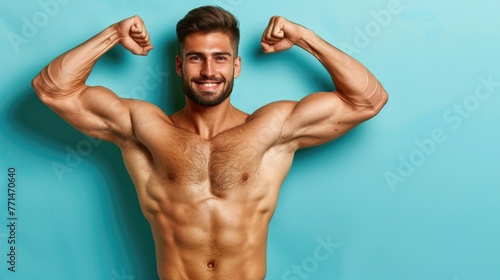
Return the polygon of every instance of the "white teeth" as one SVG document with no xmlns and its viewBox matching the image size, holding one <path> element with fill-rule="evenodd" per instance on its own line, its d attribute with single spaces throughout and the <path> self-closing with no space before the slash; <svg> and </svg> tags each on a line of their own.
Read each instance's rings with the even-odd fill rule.
<svg viewBox="0 0 500 280">
<path fill-rule="evenodd" d="M 212 87 L 218 85 L 215 83 L 202 83 L 201 85 L 205 86 L 206 87 Z"/>
</svg>

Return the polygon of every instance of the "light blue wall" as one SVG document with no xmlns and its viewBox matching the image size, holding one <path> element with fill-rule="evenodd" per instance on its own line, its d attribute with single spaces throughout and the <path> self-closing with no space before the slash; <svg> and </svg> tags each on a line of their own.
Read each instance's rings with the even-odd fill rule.
<svg viewBox="0 0 500 280">
<path fill-rule="evenodd" d="M 232 102 L 248 113 L 273 100 L 299 99 L 311 92 L 333 89 L 328 75 L 314 58 L 298 48 L 275 55 L 262 55 L 259 49 L 259 40 L 270 16 L 277 14 L 304 25 L 362 62 L 378 77 L 390 94 L 390 101 L 380 114 L 340 139 L 327 145 L 298 152 L 291 172 L 282 190 L 277 210 L 270 227 L 268 253 L 268 279 L 417 280 L 500 280 L 500 109 L 500 55 L 499 18 L 500 2 L 489 0 L 463 2 L 418 0 L 292 1 L 237 0 L 185 1 L 118 1 L 34 0 L 0 2 L 0 125 L 2 133 L 0 140 L 0 279 L 58 280 L 63 279 L 127 280 L 156 279 L 154 250 L 150 229 L 140 211 L 135 192 L 122 163 L 119 152 L 113 145 L 87 138 L 62 121 L 36 98 L 30 85 L 31 78 L 54 57 L 84 41 L 112 23 L 135 14 L 143 16 L 156 48 L 146 57 L 135 57 L 118 47 L 100 61 L 90 78 L 90 83 L 105 85 L 124 97 L 140 98 L 158 104 L 169 114 L 183 105 L 173 65 L 175 51 L 174 24 L 191 8 L 205 4 L 217 4 L 235 13 L 241 22 L 243 71 L 236 82 Z M 16 273 L 8 272 L 10 228 L 7 211 L 8 167 L 16 169 L 15 209 Z M 156 86 L 145 86 L 142 81 L 149 75 L 158 80 Z"/>
</svg>

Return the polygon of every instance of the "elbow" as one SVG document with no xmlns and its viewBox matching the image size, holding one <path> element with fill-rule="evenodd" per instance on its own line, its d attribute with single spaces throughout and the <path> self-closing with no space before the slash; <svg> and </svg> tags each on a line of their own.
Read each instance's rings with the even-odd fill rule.
<svg viewBox="0 0 500 280">
<path fill-rule="evenodd" d="M 380 85 L 379 96 L 380 96 L 376 106 L 376 114 L 378 114 L 387 103 L 389 98 L 387 93 L 383 87 L 381 86 Z"/>
<path fill-rule="evenodd" d="M 381 111 L 388 101 L 388 95 L 384 88 L 380 84 L 379 87 L 375 94 L 372 97 L 371 104 L 367 109 L 367 119 L 371 119 L 375 116 Z"/>
<path fill-rule="evenodd" d="M 32 79 L 31 84 L 35 92 L 42 102 L 47 103 L 48 100 L 57 96 L 64 96 L 70 94 L 76 90 L 70 89 L 65 89 L 65 87 L 60 86 L 61 80 L 50 75 L 48 68 L 49 67 L 45 67 Z"/>
<path fill-rule="evenodd" d="M 57 87 L 55 85 L 47 74 L 47 70 L 45 67 L 41 72 L 32 79 L 31 83 L 32 87 L 37 95 L 41 102 L 50 107 L 53 105 L 54 97 L 62 95 L 61 90 Z"/>
<path fill-rule="evenodd" d="M 32 87 L 37 95 L 41 102 L 50 107 L 51 107 L 51 102 L 53 96 L 54 98 L 54 93 L 56 93 L 56 91 L 49 86 L 46 76 L 45 78 L 42 72 L 46 70 L 44 68 L 39 74 L 32 79 L 31 83 Z"/>
<path fill-rule="evenodd" d="M 31 82 L 31 85 L 38 97 L 43 101 L 44 96 L 46 93 L 44 85 L 45 83 L 42 77 L 42 73 L 41 72 L 33 78 Z"/>
<path fill-rule="evenodd" d="M 41 92 L 42 86 L 42 82 L 43 82 L 41 77 L 41 73 L 40 73 L 34 77 L 31 82 L 31 85 L 37 95 Z"/>
</svg>

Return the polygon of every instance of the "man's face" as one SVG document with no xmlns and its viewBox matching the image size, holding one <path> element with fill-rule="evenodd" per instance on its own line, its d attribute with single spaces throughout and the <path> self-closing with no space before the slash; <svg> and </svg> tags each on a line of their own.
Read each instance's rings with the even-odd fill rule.
<svg viewBox="0 0 500 280">
<path fill-rule="evenodd" d="M 215 106 L 221 103 L 229 97 L 232 91 L 234 79 L 239 76 L 241 64 L 241 57 L 236 57 L 229 38 L 226 34 L 219 32 L 212 32 L 210 33 L 195 33 L 186 37 L 180 54 L 176 59 L 176 70 L 179 76 L 182 77 L 182 84 L 183 90 L 187 97 L 197 104 L 203 106 Z"/>
</svg>

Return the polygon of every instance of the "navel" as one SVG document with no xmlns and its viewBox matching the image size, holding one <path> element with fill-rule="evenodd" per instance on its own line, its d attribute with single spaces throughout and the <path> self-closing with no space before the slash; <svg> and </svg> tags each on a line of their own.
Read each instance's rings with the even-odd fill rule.
<svg viewBox="0 0 500 280">
<path fill-rule="evenodd" d="M 207 269 L 210 270 L 211 270 L 215 269 L 216 264 L 215 261 L 209 261 L 207 264 Z"/>
</svg>

